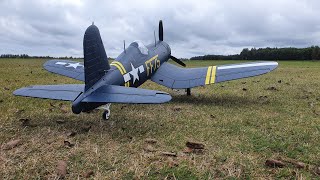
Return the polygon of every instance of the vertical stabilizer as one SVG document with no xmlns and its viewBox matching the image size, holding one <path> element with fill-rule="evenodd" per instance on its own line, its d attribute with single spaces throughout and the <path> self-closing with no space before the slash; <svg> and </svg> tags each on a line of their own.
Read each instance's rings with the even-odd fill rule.
<svg viewBox="0 0 320 180">
<path fill-rule="evenodd" d="M 85 81 L 85 90 L 89 89 L 91 87 L 104 76 L 105 72 L 110 69 L 110 67 L 105 50 L 103 44 L 100 34 L 99 29 L 94 25 L 90 25 L 87 29 L 85 33 L 83 43 L 84 55 L 84 59 Z"/>
</svg>

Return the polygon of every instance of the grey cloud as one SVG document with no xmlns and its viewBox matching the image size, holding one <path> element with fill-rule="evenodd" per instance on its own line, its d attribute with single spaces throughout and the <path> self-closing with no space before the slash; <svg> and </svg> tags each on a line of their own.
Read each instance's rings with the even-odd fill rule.
<svg viewBox="0 0 320 180">
<path fill-rule="evenodd" d="M 294 46 L 301 47 L 320 44 L 320 27 L 318 23 L 320 19 L 320 2 L 315 0 L 245 0 L 241 1 L 231 0 L 202 0 L 198 1 L 186 0 L 170 1 L 166 0 L 146 1 L 139 0 L 135 1 L 128 1 L 120 0 L 116 1 L 80 0 L 69 1 L 65 0 L 52 0 L 48 1 L 34 0 L 25 1 L 21 0 L 1 0 L 0 5 L 1 9 L 0 16 L 0 53 L 26 53 L 32 55 L 70 56 L 82 56 L 82 40 L 85 29 L 94 21 L 100 30 L 108 56 L 115 57 L 122 51 L 123 39 L 128 44 L 134 40 L 139 39 L 146 43 L 153 43 L 153 31 L 157 29 L 158 19 L 164 19 L 164 38 L 170 45 L 174 55 L 180 57 L 188 57 L 205 54 L 228 54 L 239 53 L 244 47 L 263 47 L 267 46 L 274 47 Z"/>
</svg>

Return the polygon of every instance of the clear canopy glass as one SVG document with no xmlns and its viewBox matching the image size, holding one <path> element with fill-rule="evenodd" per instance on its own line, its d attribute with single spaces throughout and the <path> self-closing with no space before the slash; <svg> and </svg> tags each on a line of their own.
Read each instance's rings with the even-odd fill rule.
<svg viewBox="0 0 320 180">
<path fill-rule="evenodd" d="M 132 41 L 131 45 L 137 47 L 142 54 L 147 55 L 148 55 L 148 49 L 141 41 L 137 40 L 133 42 Z"/>
</svg>

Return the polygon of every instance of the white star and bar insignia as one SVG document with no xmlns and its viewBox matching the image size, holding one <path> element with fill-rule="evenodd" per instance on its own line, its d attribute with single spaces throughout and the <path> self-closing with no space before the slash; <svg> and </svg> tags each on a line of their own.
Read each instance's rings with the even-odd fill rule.
<svg viewBox="0 0 320 180">
<path fill-rule="evenodd" d="M 126 82 L 127 82 L 131 80 L 131 75 L 133 78 L 133 85 L 137 79 L 139 82 L 139 74 L 143 73 L 144 72 L 144 68 L 143 65 L 141 65 L 137 68 L 134 67 L 132 63 L 131 62 L 131 66 L 132 70 L 129 72 L 123 75 L 125 83 Z"/>
<path fill-rule="evenodd" d="M 71 63 L 61 62 L 57 62 L 54 64 L 61 65 L 62 65 L 66 67 L 74 67 L 72 68 L 77 69 L 77 67 L 83 67 L 85 66 L 79 63 L 80 62 L 76 63 Z"/>
</svg>

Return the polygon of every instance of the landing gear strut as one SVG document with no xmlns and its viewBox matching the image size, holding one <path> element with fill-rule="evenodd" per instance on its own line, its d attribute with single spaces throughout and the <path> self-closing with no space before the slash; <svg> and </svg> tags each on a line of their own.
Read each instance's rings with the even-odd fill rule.
<svg viewBox="0 0 320 180">
<path fill-rule="evenodd" d="M 111 111 L 110 110 L 111 103 L 109 103 L 101 107 L 104 111 L 102 115 L 103 120 L 108 120 L 110 116 Z"/>
<path fill-rule="evenodd" d="M 192 95 L 191 94 L 191 88 L 188 88 L 186 89 L 187 95 L 188 96 Z"/>
</svg>

